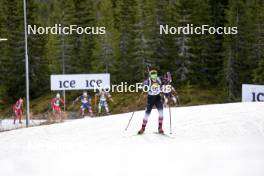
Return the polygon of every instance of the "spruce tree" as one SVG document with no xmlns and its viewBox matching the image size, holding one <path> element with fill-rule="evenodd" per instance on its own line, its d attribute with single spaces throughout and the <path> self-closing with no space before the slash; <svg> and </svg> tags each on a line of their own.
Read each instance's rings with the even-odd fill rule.
<svg viewBox="0 0 264 176">
<path fill-rule="evenodd" d="M 192 35 L 192 39 L 191 43 L 192 47 L 192 53 L 193 55 L 191 63 L 191 68 L 192 72 L 190 76 L 191 76 L 191 83 L 196 84 L 202 86 L 206 86 L 210 85 L 210 77 L 214 76 L 211 72 L 210 67 L 214 67 L 218 65 L 214 65 L 215 58 L 213 58 L 212 51 L 211 47 L 214 45 L 214 35 L 212 34 L 206 33 L 204 34 L 198 35 L 196 34 Z M 209 25 L 210 27 L 212 24 L 211 19 L 210 8 L 208 2 L 208 0 L 204 1 L 205 0 L 197 0 L 193 2 L 193 12 L 191 18 L 192 24 L 195 26 Z"/>
<path fill-rule="evenodd" d="M 264 41 L 264 2 L 259 0 L 260 1 L 254 1 L 253 3 L 252 12 L 253 18 L 255 25 L 255 31 L 253 31 L 255 34 L 255 44 L 253 50 L 255 58 L 254 60 L 259 64 L 257 66 L 253 73 L 253 78 L 254 82 L 262 84 L 264 84 L 264 76 L 263 78 L 264 72 L 263 73 L 264 66 Z"/>
<path fill-rule="evenodd" d="M 152 62 L 152 57 L 154 53 L 154 50 L 151 45 L 154 40 L 153 39 L 153 32 L 155 31 L 155 27 L 153 26 L 154 20 L 154 13 L 153 9 L 155 5 L 154 1 L 141 0 L 137 0 L 136 3 L 137 3 L 135 15 L 135 19 L 134 32 L 135 30 L 134 42 L 135 44 L 133 50 L 133 57 L 135 61 L 135 71 L 136 69 L 135 75 L 139 80 L 144 78 L 146 75 L 147 66 L 149 66 Z"/>
<path fill-rule="evenodd" d="M 122 0 L 118 5 L 120 9 L 119 20 L 119 24 L 117 24 L 119 32 L 120 32 L 119 51 L 120 55 L 118 59 L 117 64 L 116 66 L 119 67 L 118 72 L 118 76 L 120 80 L 120 81 L 135 82 L 139 79 L 133 75 L 138 71 L 135 68 L 135 60 L 133 57 L 133 49 L 135 46 L 135 41 L 134 39 L 135 33 L 134 29 L 135 25 L 135 17 L 136 5 L 135 0 Z"/>
<path fill-rule="evenodd" d="M 73 49 L 70 55 L 69 64 L 71 68 L 69 70 L 70 73 L 87 73 L 91 72 L 91 65 L 93 53 L 93 50 L 95 46 L 94 40 L 94 36 L 93 35 L 89 35 L 83 34 L 84 35 L 77 34 L 73 34 L 71 39 L 73 45 Z M 95 2 L 91 0 L 87 0 L 83 1 L 79 0 L 74 0 L 74 13 L 73 24 L 83 27 L 91 26 L 95 26 Z"/>
<path fill-rule="evenodd" d="M 224 35 L 217 35 L 217 34 L 213 36 L 211 43 L 211 55 L 212 57 L 211 62 L 208 63 L 208 68 L 210 76 L 208 80 L 211 85 L 218 85 L 219 87 L 223 87 L 222 84 L 223 84 L 224 76 L 223 68 L 224 66 L 224 48 L 223 44 L 224 40 Z M 226 15 L 225 11 L 227 7 L 228 3 L 228 0 L 210 0 L 209 2 L 211 18 L 211 25 L 215 27 L 222 27 L 225 25 L 226 21 Z"/>
<path fill-rule="evenodd" d="M 161 35 L 159 29 L 161 24 L 162 25 L 166 25 L 168 21 L 167 20 L 167 16 L 168 0 L 163 0 L 165 1 L 155 1 L 154 21 L 154 24 L 153 24 L 155 28 L 152 35 L 154 35 L 152 37 L 153 39 L 152 46 L 154 50 L 154 54 L 152 56 L 151 61 L 156 67 L 161 66 L 161 72 L 164 65 L 165 67 L 164 60 L 170 59 L 169 58 L 169 49 L 168 44 L 166 40 L 168 38 L 164 35 Z"/>
<path fill-rule="evenodd" d="M 6 22 L 5 17 L 6 17 L 4 13 L 3 2 L 3 0 L 0 0 L 0 38 L 4 38 L 6 34 L 6 31 L 5 26 Z M 0 69 L 1 73 L 4 69 L 4 64 L 3 62 L 5 58 L 5 51 L 6 43 L 4 42 L 0 42 Z M 5 90 L 6 86 L 5 88 L 4 81 L 5 77 L 2 73 L 0 76 L 0 97 L 5 98 L 5 92 L 6 94 Z"/>
<path fill-rule="evenodd" d="M 175 62 L 176 66 L 175 67 L 176 83 L 178 83 L 182 84 L 188 82 L 190 79 L 189 74 L 190 76 L 191 70 L 191 59 L 193 55 L 191 51 L 192 50 L 191 41 L 191 35 L 180 34 L 175 37 L 175 42 L 177 46 L 177 53 L 178 53 L 175 57 Z M 177 3 L 176 9 L 178 12 L 178 20 L 174 23 L 178 26 L 187 26 L 187 24 L 191 24 L 191 21 L 192 9 L 189 1 L 182 0 Z"/>
<path fill-rule="evenodd" d="M 98 72 L 102 72 L 113 73 L 115 70 L 114 66 L 116 61 L 116 59 L 118 56 L 118 42 L 119 36 L 118 32 L 114 27 L 114 18 L 113 11 L 112 2 L 107 0 L 103 0 L 97 5 L 96 22 L 97 20 L 96 26 L 101 27 L 105 27 L 106 33 L 102 35 L 95 36 L 96 46 L 93 52 L 94 56 L 94 58 L 92 64 L 93 71 Z"/>
<path fill-rule="evenodd" d="M 9 97 L 9 101 L 12 101 L 17 98 L 25 95 L 25 71 L 24 67 L 25 63 L 24 52 L 24 36 L 23 13 L 23 5 L 22 1 L 14 0 L 3 0 L 3 12 L 5 15 L 5 20 L 4 25 L 6 30 L 5 37 L 9 39 L 5 44 L 4 51 L 4 55 L 1 59 L 1 64 L 2 68 L 1 73 L 4 77 L 3 82 L 6 88 L 6 96 Z"/>
<path fill-rule="evenodd" d="M 29 68 L 30 82 L 31 96 L 32 98 L 37 97 L 41 95 L 48 90 L 49 90 L 49 78 L 50 74 L 49 63 L 46 57 L 45 58 L 46 52 L 45 48 L 47 37 L 46 35 L 35 34 L 37 35 L 32 34 L 28 36 L 28 54 L 30 67 Z M 28 14 L 27 18 L 29 26 L 30 25 L 34 25 L 40 26 L 44 25 L 42 24 L 39 16 L 40 12 L 38 4 L 33 0 L 28 0 L 27 3 L 27 8 Z"/>
<path fill-rule="evenodd" d="M 231 0 L 229 6 L 227 13 L 227 22 L 226 26 L 234 26 L 238 27 L 238 35 L 225 35 L 225 67 L 226 89 L 228 100 L 232 100 L 240 98 L 241 93 L 241 87 L 242 83 L 252 83 L 252 74 L 255 67 L 256 69 L 256 61 L 253 54 L 253 47 L 255 42 L 254 29 L 255 27 L 254 20 L 252 19 L 250 2 L 245 2 L 237 0 Z"/>
</svg>

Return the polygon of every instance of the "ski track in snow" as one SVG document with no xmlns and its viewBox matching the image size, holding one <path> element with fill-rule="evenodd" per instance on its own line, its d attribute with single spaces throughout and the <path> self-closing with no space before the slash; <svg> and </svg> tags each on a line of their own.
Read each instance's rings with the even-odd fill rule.
<svg viewBox="0 0 264 176">
<path fill-rule="evenodd" d="M 132 113 L 128 113 L 97 118 L 88 118 L 57 124 L 21 129 L 0 133 L 0 174 L 4 176 L 48 176 L 68 175 L 99 176 L 178 176 L 250 176 L 264 176 L 264 103 L 234 103 L 226 104 L 171 108 L 173 134 L 169 137 L 153 133 L 157 131 L 158 119 L 157 110 L 153 110 L 148 122 L 145 135 L 135 135 L 140 128 L 144 111 L 136 111 L 127 132 L 124 130 Z M 169 111 L 165 108 L 164 113 L 165 117 L 164 126 L 165 133 L 169 135 Z"/>
</svg>

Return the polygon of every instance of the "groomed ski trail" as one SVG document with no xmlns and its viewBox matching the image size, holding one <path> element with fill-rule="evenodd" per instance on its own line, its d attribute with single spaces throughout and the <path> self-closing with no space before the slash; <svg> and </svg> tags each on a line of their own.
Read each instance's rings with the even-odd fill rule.
<svg viewBox="0 0 264 176">
<path fill-rule="evenodd" d="M 97 118 L 86 118 L 58 124 L 21 129 L 0 133 L 0 159 L 1 175 L 10 176 L 45 176 L 49 175 L 108 176 L 139 176 L 143 175 L 160 176 L 173 176 L 177 175 L 184 176 L 249 176 L 264 176 L 264 103 L 235 103 L 227 104 L 171 108 L 173 138 L 169 138 L 153 133 L 157 131 L 158 121 L 158 112 L 154 109 L 149 119 L 145 134 L 133 137 L 140 128 L 144 111 L 136 111 L 127 132 L 124 129 L 130 117 L 131 113 L 120 114 Z M 168 109 L 165 109 L 164 131 L 169 135 L 169 122 Z"/>
</svg>

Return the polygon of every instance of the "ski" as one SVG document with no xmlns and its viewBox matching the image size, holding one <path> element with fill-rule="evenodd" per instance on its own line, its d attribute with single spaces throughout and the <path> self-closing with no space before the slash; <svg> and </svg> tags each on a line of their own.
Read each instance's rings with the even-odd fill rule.
<svg viewBox="0 0 264 176">
<path fill-rule="evenodd" d="M 167 138 L 173 139 L 176 138 L 171 135 L 165 133 L 153 132 L 153 134 L 163 136 Z M 123 137 L 130 137 L 143 136 L 147 136 L 152 134 L 150 133 L 144 133 L 140 134 L 136 133 L 137 134 L 133 134 L 125 136 Z"/>
<path fill-rule="evenodd" d="M 159 135 L 170 138 L 175 138 L 173 136 L 165 133 L 153 132 L 155 134 Z"/>
</svg>

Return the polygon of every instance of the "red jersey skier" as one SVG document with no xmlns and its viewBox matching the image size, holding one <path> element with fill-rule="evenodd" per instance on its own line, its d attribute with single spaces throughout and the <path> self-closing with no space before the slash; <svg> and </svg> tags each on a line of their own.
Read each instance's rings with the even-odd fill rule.
<svg viewBox="0 0 264 176">
<path fill-rule="evenodd" d="M 57 117 L 59 115 L 60 117 L 60 121 L 61 119 L 61 113 L 62 113 L 61 111 L 60 104 L 64 104 L 64 101 L 60 98 L 60 94 L 58 93 L 57 93 L 55 98 L 54 98 L 51 100 L 51 104 L 52 110 L 54 117 Z"/>
<path fill-rule="evenodd" d="M 145 114 L 143 120 L 142 126 L 140 130 L 139 129 L 138 134 L 143 134 L 148 121 L 148 118 L 151 112 L 154 105 L 155 105 L 157 109 L 159 114 L 158 125 L 158 132 L 162 134 L 164 133 L 163 128 L 162 130 L 163 118 L 163 107 L 160 94 L 161 92 L 161 85 L 162 85 L 161 81 L 157 75 L 157 71 L 155 70 L 151 70 L 149 73 L 149 79 L 145 80 L 143 85 L 148 87 L 148 91 L 147 104 Z"/>
<path fill-rule="evenodd" d="M 14 121 L 13 124 L 15 124 L 17 118 L 18 120 L 19 118 L 19 122 L 21 125 L 22 121 L 21 121 L 23 114 L 23 99 L 21 98 L 19 98 L 13 106 L 12 108 L 14 113 L 15 113 Z"/>
</svg>

